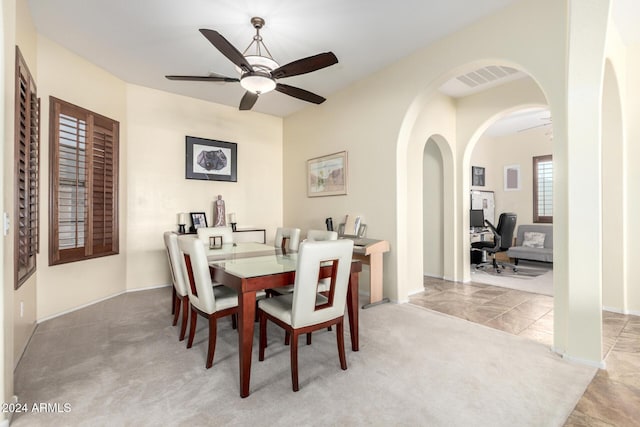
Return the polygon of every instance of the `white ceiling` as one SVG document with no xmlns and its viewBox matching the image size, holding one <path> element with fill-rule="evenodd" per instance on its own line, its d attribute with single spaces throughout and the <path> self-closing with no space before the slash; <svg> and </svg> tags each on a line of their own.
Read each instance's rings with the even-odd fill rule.
<svg viewBox="0 0 640 427">
<path fill-rule="evenodd" d="M 198 28 L 216 29 L 241 52 L 249 44 L 255 31 L 249 23 L 252 16 L 262 16 L 267 22 L 261 34 L 274 59 L 281 64 L 326 51 L 333 51 L 339 59 L 338 64 L 315 72 L 282 80 L 286 84 L 300 87 L 325 97 L 441 38 L 460 29 L 481 18 L 520 0 L 404 0 L 394 3 L 365 0 L 330 0 L 316 1 L 280 0 L 28 0 L 36 28 L 40 33 L 128 82 L 236 107 L 244 92 L 238 83 L 221 83 L 169 81 L 163 77 L 168 74 L 203 75 L 214 73 L 237 77 L 234 66 L 199 33 Z M 640 0 L 616 0 L 614 14 L 626 42 L 640 42 L 640 28 L 637 24 L 640 15 Z M 278 92 L 261 95 L 253 110 L 283 117 L 311 105 Z"/>
</svg>

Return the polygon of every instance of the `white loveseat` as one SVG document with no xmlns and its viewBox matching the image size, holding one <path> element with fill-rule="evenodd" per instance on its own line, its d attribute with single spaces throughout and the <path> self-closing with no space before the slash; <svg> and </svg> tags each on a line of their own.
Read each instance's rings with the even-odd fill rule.
<svg viewBox="0 0 640 427">
<path fill-rule="evenodd" d="M 515 244 L 508 249 L 507 254 L 510 258 L 514 258 L 517 265 L 519 259 L 532 260 L 546 262 L 553 262 L 553 226 L 542 224 L 524 224 L 518 226 Z"/>
</svg>

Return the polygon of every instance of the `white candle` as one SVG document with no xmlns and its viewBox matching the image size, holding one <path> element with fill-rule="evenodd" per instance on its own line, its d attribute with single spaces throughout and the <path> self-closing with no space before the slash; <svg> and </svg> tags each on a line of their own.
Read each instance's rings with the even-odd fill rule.
<svg viewBox="0 0 640 427">
<path fill-rule="evenodd" d="M 229 222 L 232 223 L 236 223 L 236 214 L 234 213 L 230 213 L 229 216 Z"/>
<path fill-rule="evenodd" d="M 179 213 L 178 216 L 178 224 L 186 224 L 186 213 Z"/>
</svg>

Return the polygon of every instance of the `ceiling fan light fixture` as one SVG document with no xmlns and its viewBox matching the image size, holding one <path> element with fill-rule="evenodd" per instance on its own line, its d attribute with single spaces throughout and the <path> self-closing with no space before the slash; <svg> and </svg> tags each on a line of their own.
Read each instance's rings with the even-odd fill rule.
<svg viewBox="0 0 640 427">
<path fill-rule="evenodd" d="M 248 91 L 253 93 L 260 94 L 266 93 L 271 91 L 275 89 L 276 83 L 274 79 L 268 73 L 258 71 L 246 73 L 241 76 L 240 83 L 243 88 Z"/>
</svg>

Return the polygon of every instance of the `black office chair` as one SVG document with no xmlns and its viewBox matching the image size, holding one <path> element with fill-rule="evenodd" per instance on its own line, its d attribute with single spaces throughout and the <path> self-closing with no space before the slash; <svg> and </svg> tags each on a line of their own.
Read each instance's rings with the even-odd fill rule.
<svg viewBox="0 0 640 427">
<path fill-rule="evenodd" d="M 485 220 L 486 224 L 492 232 L 494 236 L 493 242 L 489 241 L 484 241 L 474 242 L 471 244 L 472 250 L 478 250 L 483 251 L 482 262 L 476 265 L 476 269 L 486 267 L 491 265 L 495 269 L 496 273 L 500 273 L 507 265 L 511 267 L 516 271 L 516 266 L 508 263 L 500 262 L 496 260 L 495 254 L 501 252 L 506 252 L 512 244 L 517 218 L 516 213 L 502 213 L 500 215 L 497 228 L 492 225 L 489 221 Z M 491 263 L 487 259 L 487 255 L 491 255 Z"/>
</svg>

